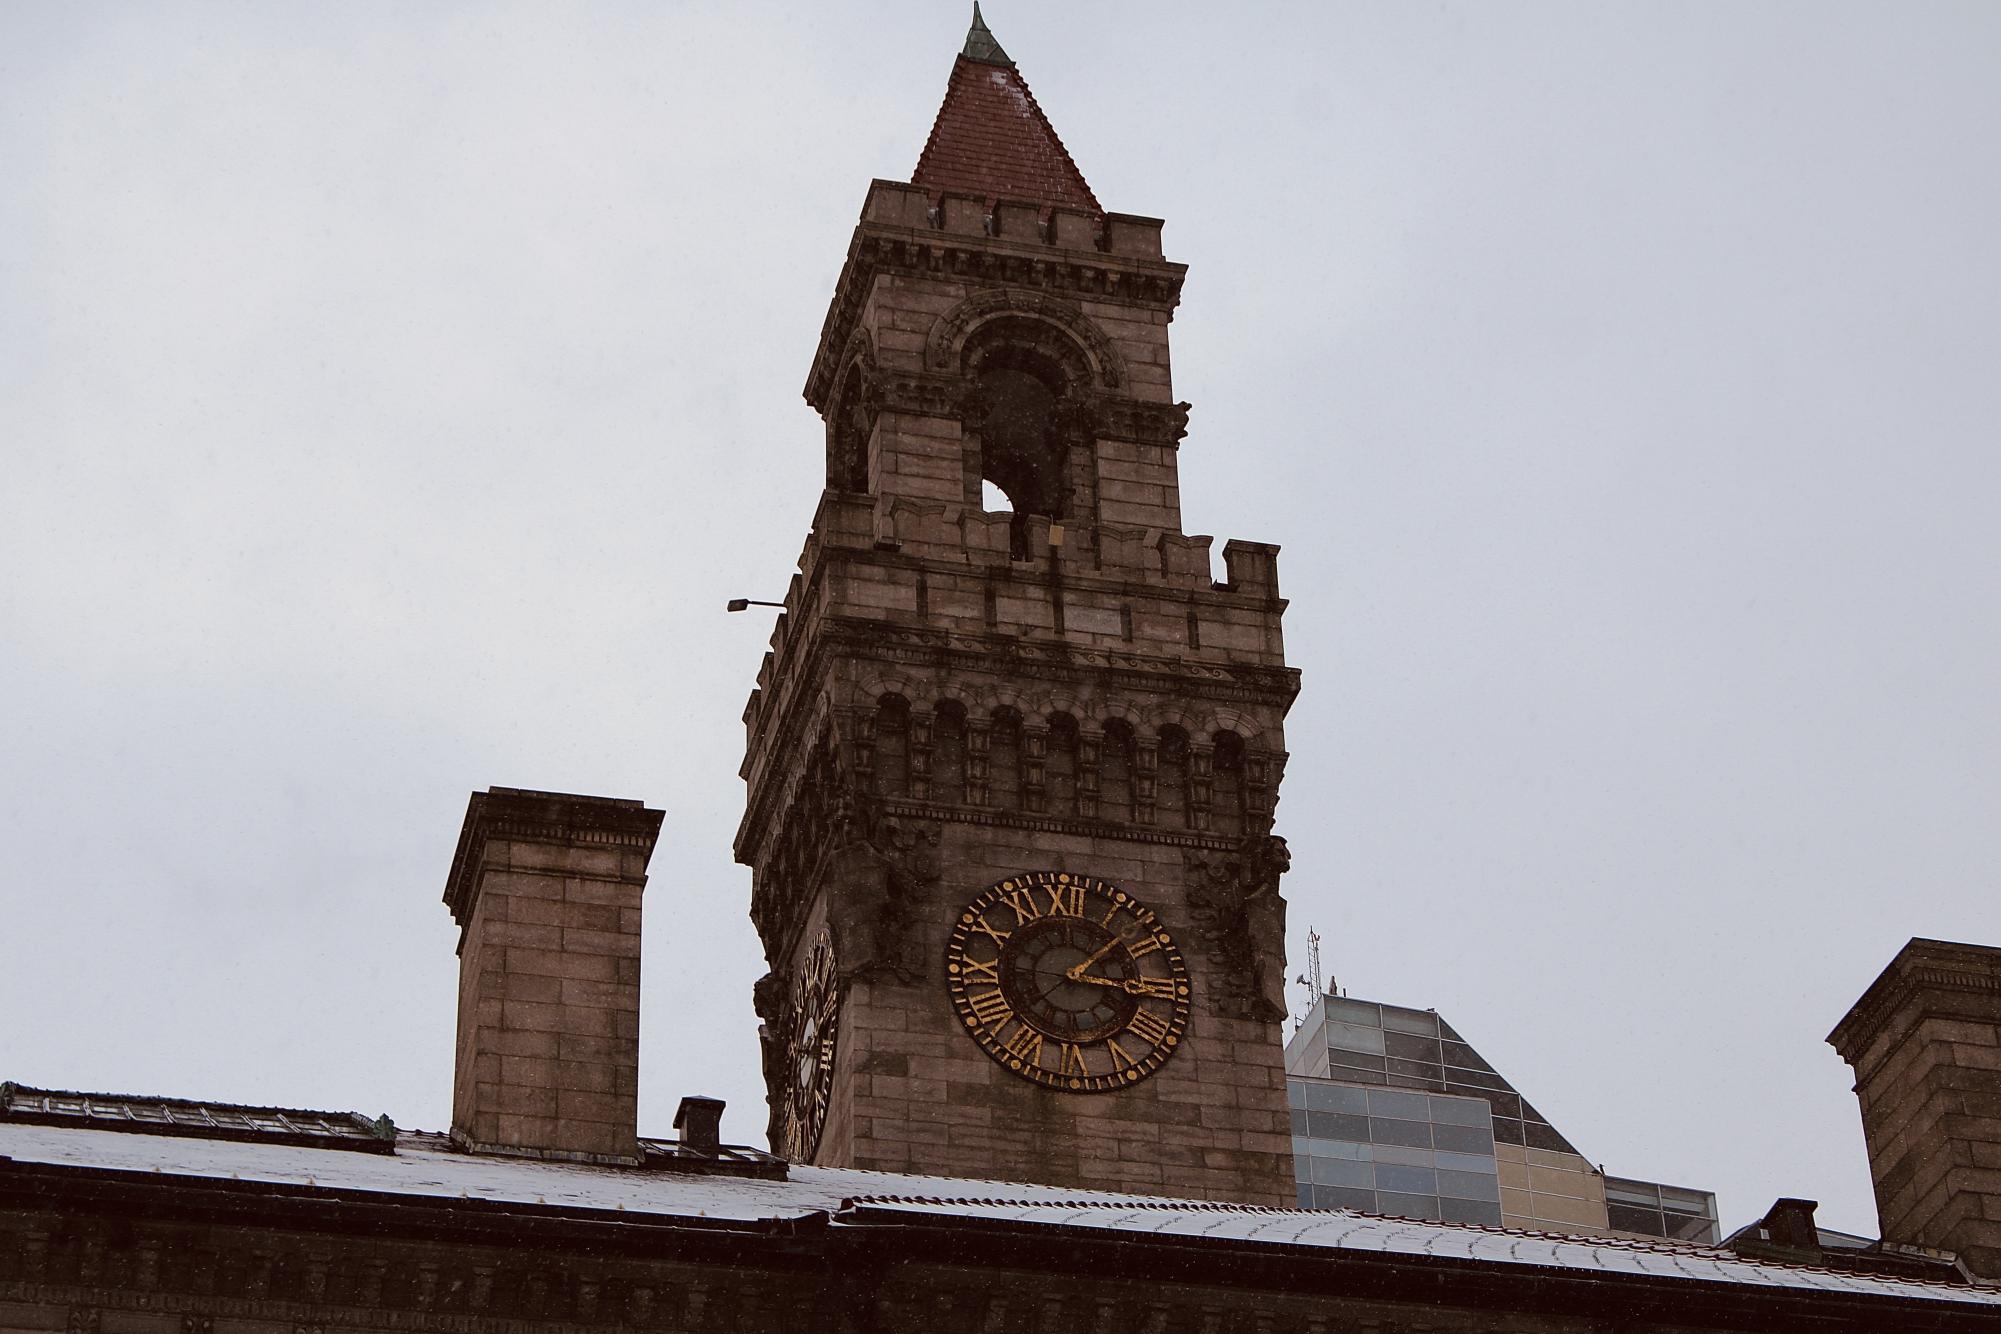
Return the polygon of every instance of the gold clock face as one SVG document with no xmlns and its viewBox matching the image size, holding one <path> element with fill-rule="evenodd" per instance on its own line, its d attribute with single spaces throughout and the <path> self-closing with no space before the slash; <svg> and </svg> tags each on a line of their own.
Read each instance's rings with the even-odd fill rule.
<svg viewBox="0 0 2001 1334">
<path fill-rule="evenodd" d="M 1189 1018 L 1191 986 L 1185 960 L 1154 912 L 1129 894 L 1099 879 L 1062 872 L 1032 872 L 1001 881 L 967 905 L 953 926 L 946 957 L 948 991 L 965 1029 L 987 1054 L 1015 1074 L 1050 1088 L 1073 1092 L 1102 1092 L 1128 1086 L 1157 1071 L 1176 1051 Z"/>
<path fill-rule="evenodd" d="M 823 929 L 795 980 L 789 1032 L 786 1047 L 788 1095 L 781 1122 L 782 1149 L 788 1160 L 809 1163 L 817 1150 L 825 1121 L 831 1088 L 839 1022 L 839 991 L 830 936 Z"/>
</svg>

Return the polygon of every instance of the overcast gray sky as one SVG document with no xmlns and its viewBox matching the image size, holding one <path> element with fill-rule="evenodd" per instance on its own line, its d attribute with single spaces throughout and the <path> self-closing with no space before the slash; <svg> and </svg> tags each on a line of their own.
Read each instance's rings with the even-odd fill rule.
<svg viewBox="0 0 2001 1334">
<path fill-rule="evenodd" d="M 1997 418 L 2001 418 L 2001 9 L 1989 4 L 993 4 L 987 14 L 1107 208 L 1166 217 L 1168 254 L 1193 266 L 1174 330 L 1189 530 L 1281 543 L 1291 657 L 1305 672 L 1283 802 L 1296 971 L 1309 924 L 1352 994 L 1441 1010 L 1589 1156 L 1616 1172 L 1717 1189 L 1730 1224 L 1789 1194 L 1820 1198 L 1829 1225 L 1875 1228 L 1849 1073 L 1821 1038 L 1909 935 L 1995 942 L 2001 745 Z M 46 1085 L 382 1111 L 422 1128 L 447 1124 L 456 936 L 439 898 L 468 791 L 497 783 L 644 798 L 668 812 L 647 901 L 641 1127 L 663 1134 L 683 1093 L 726 1096 L 731 1139 L 763 1130 L 750 986 L 763 967 L 729 844 L 741 805 L 739 716 L 769 625 L 722 602 L 781 593 L 815 506 L 823 444 L 799 390 L 868 180 L 908 177 L 942 94 L 967 6 L 942 1 L 878 5 L 6 4 L 0 16 L 0 829 L 6 848 L 0 1076 Z"/>
</svg>

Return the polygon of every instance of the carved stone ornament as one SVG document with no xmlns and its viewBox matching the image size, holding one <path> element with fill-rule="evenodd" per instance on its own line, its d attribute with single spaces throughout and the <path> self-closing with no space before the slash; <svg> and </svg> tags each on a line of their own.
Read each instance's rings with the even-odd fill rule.
<svg viewBox="0 0 2001 1334">
<path fill-rule="evenodd" d="M 767 972 L 753 986 L 753 1004 L 760 1021 L 758 1032 L 762 1071 L 767 1092 L 768 1118 L 767 1133 L 771 1143 L 778 1144 L 783 1113 L 789 1089 L 789 1073 L 786 1068 L 786 1038 L 792 1026 L 789 988 L 785 978 L 776 972 Z"/>
<path fill-rule="evenodd" d="M 1269 835 L 1252 835 L 1229 852 L 1189 849 L 1183 854 L 1189 875 L 1191 908 L 1198 932 L 1216 948 L 1235 986 L 1209 985 L 1212 1008 L 1220 1015 L 1277 1023 L 1287 1017 L 1284 950 L 1285 907 L 1278 882 L 1291 863 L 1285 839 Z"/>
<path fill-rule="evenodd" d="M 827 881 L 829 924 L 843 981 L 889 975 L 904 983 L 915 982 L 925 970 L 915 948 L 914 912 L 927 889 L 939 879 L 939 824 L 880 813 L 874 802 L 850 798 L 848 827 L 859 835 L 839 844 L 831 856 Z"/>
<path fill-rule="evenodd" d="M 948 374 L 961 370 L 962 348 L 979 326 L 994 318 L 1007 316 L 1024 317 L 1056 327 L 1082 349 L 1089 360 L 1095 383 L 1114 390 L 1124 383 L 1124 368 L 1115 346 L 1075 303 L 1060 298 L 1003 286 L 976 292 L 938 318 L 926 338 L 925 365 L 931 372 Z"/>
</svg>

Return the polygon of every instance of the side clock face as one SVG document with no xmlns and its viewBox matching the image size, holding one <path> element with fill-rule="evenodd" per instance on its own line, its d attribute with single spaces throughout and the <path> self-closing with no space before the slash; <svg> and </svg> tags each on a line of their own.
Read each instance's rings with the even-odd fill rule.
<svg viewBox="0 0 2001 1334">
<path fill-rule="evenodd" d="M 1153 911 L 1115 885 L 1066 872 L 1034 872 L 999 882 L 966 906 L 953 927 L 946 953 L 947 988 L 966 1031 L 994 1060 L 1021 1077 L 1063 1092 L 1102 1092 L 1127 1086 L 1157 1071 L 1175 1053 L 1189 1019 L 1191 986 L 1185 960 Z"/>
<path fill-rule="evenodd" d="M 796 978 L 792 997 L 791 1026 L 786 1047 L 788 1094 L 782 1117 L 781 1134 L 784 1156 L 795 1162 L 809 1163 L 816 1153 L 824 1126 L 832 1082 L 839 1021 L 839 991 L 830 936 L 823 930 Z"/>
</svg>

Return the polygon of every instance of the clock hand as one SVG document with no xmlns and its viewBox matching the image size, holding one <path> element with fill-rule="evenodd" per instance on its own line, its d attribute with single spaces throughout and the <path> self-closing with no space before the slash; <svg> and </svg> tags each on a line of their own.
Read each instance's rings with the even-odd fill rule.
<svg viewBox="0 0 2001 1334">
<path fill-rule="evenodd" d="M 1117 935 L 1084 961 L 1067 970 L 1065 976 L 1072 981 L 1085 980 L 1083 976 L 1086 970 L 1103 958 L 1115 948 L 1122 945 L 1130 947 L 1130 941 Z"/>
<path fill-rule="evenodd" d="M 1076 982 L 1120 989 L 1130 996 L 1173 996 L 1173 984 L 1171 980 L 1154 978 L 1122 979 L 1103 978 L 1084 974 L 1080 974 L 1068 979 Z"/>
</svg>

